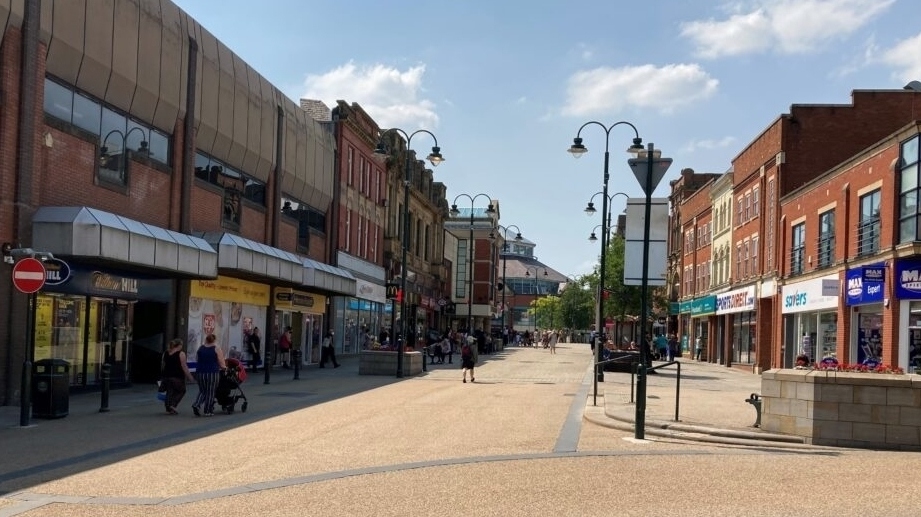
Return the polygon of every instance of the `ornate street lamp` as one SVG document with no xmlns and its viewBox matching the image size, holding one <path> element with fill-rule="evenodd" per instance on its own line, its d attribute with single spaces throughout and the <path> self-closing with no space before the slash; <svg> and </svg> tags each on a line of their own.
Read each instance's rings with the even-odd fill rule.
<svg viewBox="0 0 921 517">
<path fill-rule="evenodd" d="M 517 225 L 513 225 L 505 226 L 499 225 L 499 227 L 503 232 L 502 236 L 503 240 L 502 257 L 503 264 L 502 283 L 502 311 L 501 320 L 503 335 L 505 335 L 506 327 L 506 293 L 507 289 L 506 272 L 507 271 L 506 266 L 507 256 L 509 251 L 507 241 L 507 237 L 510 229 L 514 228 L 516 232 L 514 240 L 520 243 L 523 239 L 521 232 Z"/>
<path fill-rule="evenodd" d="M 381 131 L 378 144 L 373 152 L 378 155 L 392 155 L 392 150 L 388 149 L 383 138 L 389 133 L 396 133 L 402 136 L 406 141 L 406 150 L 404 167 L 402 219 L 401 238 L 401 261 L 400 290 L 402 297 L 400 311 L 400 334 L 404 343 L 398 343 L 395 335 L 392 336 L 393 342 L 397 344 L 397 378 L 403 377 L 403 358 L 407 335 L 406 300 L 407 300 L 406 285 L 408 273 L 407 264 L 407 251 L 409 247 L 409 196 L 411 180 L 411 164 L 409 151 L 412 139 L 417 134 L 424 133 L 430 136 L 435 141 L 431 152 L 427 157 L 429 162 L 436 167 L 444 161 L 435 135 L 428 130 L 420 129 L 409 134 L 398 127 Z"/>
<path fill-rule="evenodd" d="M 609 154 L 609 147 L 610 133 L 613 128 L 620 125 L 627 125 L 633 129 L 635 136 L 627 152 L 637 153 L 643 150 L 642 141 L 635 126 L 627 121 L 620 121 L 608 126 L 596 121 L 588 121 L 579 128 L 571 146 L 568 151 L 577 159 L 589 150 L 582 144 L 581 131 L 589 125 L 597 125 L 605 131 L 605 149 L 604 153 L 602 214 L 607 214 L 608 210 Z M 604 381 L 603 367 L 599 364 L 601 360 L 601 348 L 605 342 L 603 312 L 603 287 L 605 283 L 605 251 L 602 247 L 600 259 L 599 280 L 596 326 L 596 338 L 594 346 L 596 375 L 595 376 L 593 396 L 593 404 L 597 404 L 597 381 Z M 606 218 L 602 216 L 602 235 L 607 235 L 607 223 Z M 606 243 L 606 237 L 601 243 Z"/>
<path fill-rule="evenodd" d="M 480 193 L 473 196 L 466 194 L 460 194 L 455 198 L 450 210 L 451 217 L 458 217 L 460 213 L 457 207 L 457 203 L 458 199 L 463 198 L 469 199 L 471 204 L 470 211 L 468 248 L 469 253 L 467 281 L 469 288 L 467 293 L 467 328 L 468 336 L 472 334 L 472 306 L 474 275 L 474 230 L 475 218 L 474 205 L 477 198 L 481 197 L 485 197 L 489 203 L 485 213 L 490 215 L 496 213 L 492 200 L 487 194 Z"/>
</svg>

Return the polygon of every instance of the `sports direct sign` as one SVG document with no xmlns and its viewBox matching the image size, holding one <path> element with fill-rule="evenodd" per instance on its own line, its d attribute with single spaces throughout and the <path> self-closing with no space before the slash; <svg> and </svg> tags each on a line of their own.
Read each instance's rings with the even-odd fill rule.
<svg viewBox="0 0 921 517">
<path fill-rule="evenodd" d="M 746 288 L 735 290 L 716 295 L 716 314 L 725 314 L 738 312 L 751 311 L 755 309 L 756 290 L 755 286 L 750 286 Z"/>
<path fill-rule="evenodd" d="M 908 259 L 904 260 L 900 260 L 896 263 L 895 280 L 895 288 L 896 296 L 900 299 L 921 299 L 921 260 L 917 259 Z"/>
</svg>

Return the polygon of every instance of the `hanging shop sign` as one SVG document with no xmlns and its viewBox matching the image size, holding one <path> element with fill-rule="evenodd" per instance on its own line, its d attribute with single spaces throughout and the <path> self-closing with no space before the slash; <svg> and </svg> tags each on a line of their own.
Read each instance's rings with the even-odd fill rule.
<svg viewBox="0 0 921 517">
<path fill-rule="evenodd" d="M 48 286 L 56 286 L 66 283 L 70 278 L 72 273 L 69 265 L 61 259 L 53 258 L 44 262 L 45 272 L 46 272 L 45 285 Z"/>
<path fill-rule="evenodd" d="M 877 303 L 882 303 L 884 298 L 884 281 L 883 283 L 885 268 L 883 265 L 865 266 L 847 270 L 845 279 L 846 285 L 846 305 L 850 306 Z M 871 274 L 867 275 L 868 270 Z"/>
<path fill-rule="evenodd" d="M 756 289 L 753 285 L 745 288 L 726 292 L 716 295 L 716 314 L 725 314 L 755 310 Z"/>
<path fill-rule="evenodd" d="M 278 309 L 289 309 L 295 311 L 322 314 L 325 310 L 326 300 L 325 296 L 312 293 L 308 293 L 288 288 L 274 288 L 274 295 L 275 307 Z"/>
</svg>

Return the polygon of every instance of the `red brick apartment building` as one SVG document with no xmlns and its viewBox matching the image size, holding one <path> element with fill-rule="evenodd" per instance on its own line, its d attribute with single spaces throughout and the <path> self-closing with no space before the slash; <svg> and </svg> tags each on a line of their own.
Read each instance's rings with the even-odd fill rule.
<svg viewBox="0 0 921 517">
<path fill-rule="evenodd" d="M 921 367 L 921 241 L 918 228 L 919 150 L 921 124 L 916 121 L 905 126 L 781 199 L 781 241 L 784 248 L 779 276 L 784 279 L 780 302 L 782 309 L 781 343 L 772 359 L 773 363 L 788 365 L 801 353 L 815 360 L 833 358 L 846 363 L 880 363 L 907 368 Z"/>
<path fill-rule="evenodd" d="M 329 235 L 334 227 L 334 136 L 184 12 L 168 1 L 118 0 L 111 2 L 42 2 L 41 12 L 31 12 L 37 2 L 0 1 L 0 139 L 0 242 L 9 244 L 11 262 L 33 252 L 52 253 L 47 284 L 31 298 L 12 289 L 9 271 L 0 280 L 0 386 L 0 402 L 18 403 L 20 369 L 26 359 L 67 361 L 71 389 L 97 388 L 104 364 L 110 367 L 114 384 L 150 381 L 158 374 L 159 354 L 166 340 L 181 336 L 191 357 L 206 334 L 215 334 L 228 355 L 240 354 L 245 336 L 259 326 L 267 353 L 282 326 L 293 326 L 296 347 L 311 349 L 320 330 L 330 327 L 327 297 L 356 295 L 356 280 L 350 272 L 332 266 Z M 25 325 L 29 313 L 34 317 L 34 333 Z"/>
<path fill-rule="evenodd" d="M 831 326 L 851 325 L 849 317 L 842 317 L 833 322 L 830 315 L 817 316 L 811 324 L 808 317 L 795 315 L 817 311 L 828 312 L 834 305 L 830 295 L 837 289 L 846 293 L 844 276 L 830 283 L 832 272 L 808 272 L 817 278 L 806 278 L 796 262 L 798 273 L 793 276 L 787 268 L 791 260 L 791 245 L 816 247 L 816 235 L 798 227 L 794 236 L 789 221 L 799 221 L 804 215 L 782 213 L 781 200 L 835 168 L 859 155 L 918 119 L 921 108 L 921 92 L 907 90 L 855 90 L 849 105 L 793 105 L 789 113 L 780 116 L 732 160 L 732 211 L 728 284 L 713 288 L 710 293 L 696 292 L 693 298 L 679 303 L 679 312 L 697 316 L 711 310 L 716 317 L 701 319 L 693 332 L 708 335 L 708 360 L 757 372 L 770 368 L 792 366 L 798 349 L 814 346 L 825 337 L 830 344 L 831 335 L 820 335 Z M 868 327 L 894 318 L 878 318 L 872 307 L 863 310 L 861 301 L 851 313 L 871 312 L 861 319 L 862 331 L 876 341 L 878 331 L 869 332 Z M 858 329 L 836 332 L 836 340 L 852 340 Z M 843 357 L 862 358 L 853 344 L 852 350 L 836 350 Z M 886 196 L 885 184 L 881 184 L 880 197 L 892 207 L 896 199 Z M 682 221 L 687 218 L 683 207 L 672 202 Z M 897 309 L 893 304 L 879 300 L 891 311 Z M 804 260 L 817 259 L 813 253 L 804 255 Z M 903 328 L 899 332 L 906 333 L 905 343 L 912 334 Z M 870 197 L 863 201 L 872 204 L 876 198 Z M 910 202 L 910 196 L 906 194 L 901 201 Z M 888 174 L 875 167 L 876 174 Z M 898 359 L 891 350 L 889 358 Z M 911 215 L 899 215 L 909 221 Z M 906 269 L 906 278 L 914 273 Z"/>
</svg>

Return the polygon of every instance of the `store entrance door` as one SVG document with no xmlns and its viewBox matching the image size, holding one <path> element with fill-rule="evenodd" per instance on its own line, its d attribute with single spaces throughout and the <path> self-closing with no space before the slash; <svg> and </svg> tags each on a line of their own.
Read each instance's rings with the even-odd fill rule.
<svg viewBox="0 0 921 517">
<path fill-rule="evenodd" d="M 95 336 L 90 336 L 96 341 L 97 367 L 99 372 L 97 379 L 101 377 L 101 369 L 104 364 L 110 364 L 110 380 L 114 383 L 125 383 L 130 382 L 130 350 L 133 318 L 132 303 L 122 300 L 93 298 L 91 302 L 95 306 L 96 310 L 95 326 Z"/>
</svg>

